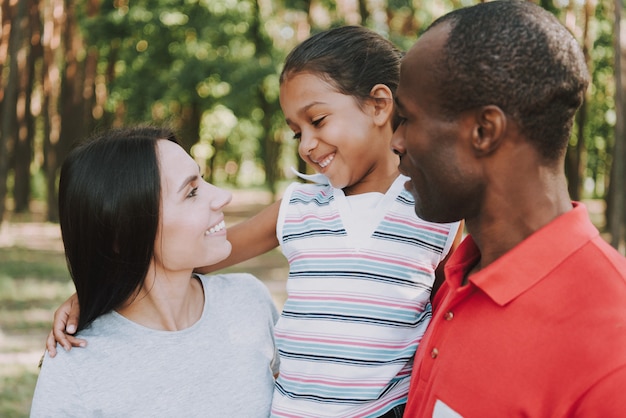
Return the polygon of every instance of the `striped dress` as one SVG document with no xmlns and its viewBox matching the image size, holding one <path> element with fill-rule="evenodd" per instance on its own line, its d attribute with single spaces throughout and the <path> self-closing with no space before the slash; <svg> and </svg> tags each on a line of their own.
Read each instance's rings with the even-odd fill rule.
<svg viewBox="0 0 626 418">
<path fill-rule="evenodd" d="M 287 289 L 288 297 L 275 330 L 281 363 L 280 374 L 275 386 L 272 410 L 273 417 L 375 417 L 406 401 L 414 353 L 431 317 L 429 299 L 435 268 L 448 252 L 459 224 L 435 224 L 421 220 L 415 215 L 413 198 L 403 187 L 406 177 L 400 176 L 372 209 L 360 216 L 352 210 L 343 192 L 328 185 L 294 183 L 286 191 L 281 205 L 277 227 L 277 235 L 290 267 Z"/>
</svg>

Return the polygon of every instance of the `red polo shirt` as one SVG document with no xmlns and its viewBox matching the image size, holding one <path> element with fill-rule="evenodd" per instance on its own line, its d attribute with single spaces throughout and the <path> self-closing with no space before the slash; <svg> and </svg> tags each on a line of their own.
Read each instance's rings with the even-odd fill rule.
<svg viewBox="0 0 626 418">
<path fill-rule="evenodd" d="M 487 267 L 471 277 L 469 285 L 460 287 L 464 276 L 481 255 L 471 237 L 465 239 L 446 265 L 446 278 L 435 299 L 434 316 L 417 352 L 405 417 L 445 416 L 450 417 L 626 417 L 626 259 L 605 242 L 591 223 L 584 205 L 575 203 L 574 208 L 535 233 Z"/>
</svg>

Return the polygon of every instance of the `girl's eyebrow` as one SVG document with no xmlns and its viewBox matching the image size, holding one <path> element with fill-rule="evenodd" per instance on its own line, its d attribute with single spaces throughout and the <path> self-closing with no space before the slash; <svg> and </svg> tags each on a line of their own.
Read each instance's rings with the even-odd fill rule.
<svg viewBox="0 0 626 418">
<path fill-rule="evenodd" d="M 394 100 L 395 106 L 399 109 L 404 109 L 403 105 L 402 104 L 399 100 L 397 96 L 394 96 Z"/>
<path fill-rule="evenodd" d="M 298 113 L 303 113 L 305 112 L 312 107 L 316 105 L 323 104 L 325 104 L 325 102 L 318 101 L 314 101 L 299 109 Z M 285 119 L 285 120 L 288 125 L 293 122 L 288 118 Z"/>
</svg>

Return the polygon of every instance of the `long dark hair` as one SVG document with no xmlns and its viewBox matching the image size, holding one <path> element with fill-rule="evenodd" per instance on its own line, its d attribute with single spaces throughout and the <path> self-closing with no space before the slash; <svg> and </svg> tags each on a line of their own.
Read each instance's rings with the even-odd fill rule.
<svg viewBox="0 0 626 418">
<path fill-rule="evenodd" d="M 153 255 L 155 239 L 159 222 L 160 202 L 160 174 L 156 146 L 158 140 L 165 139 L 178 143 L 173 133 L 167 129 L 151 127 L 136 127 L 110 130 L 99 134 L 78 145 L 70 152 L 61 169 L 59 188 L 59 208 L 60 224 L 68 269 L 75 285 L 80 307 L 78 330 L 83 329 L 99 316 L 119 307 L 142 287 Z"/>
</svg>

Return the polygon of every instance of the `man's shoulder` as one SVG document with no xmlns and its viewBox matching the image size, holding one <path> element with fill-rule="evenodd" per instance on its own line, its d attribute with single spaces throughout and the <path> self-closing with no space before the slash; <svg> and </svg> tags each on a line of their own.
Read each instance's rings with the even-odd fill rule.
<svg viewBox="0 0 626 418">
<path fill-rule="evenodd" d="M 598 237 L 591 242 L 603 256 L 605 263 L 608 268 L 613 267 L 616 274 L 626 280 L 626 257 L 619 253 L 617 249 L 608 244 L 602 237 Z"/>
</svg>

